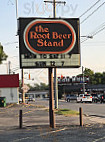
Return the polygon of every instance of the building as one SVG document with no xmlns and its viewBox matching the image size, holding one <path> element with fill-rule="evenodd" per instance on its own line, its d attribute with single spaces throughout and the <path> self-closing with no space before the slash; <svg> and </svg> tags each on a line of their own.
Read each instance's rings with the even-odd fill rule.
<svg viewBox="0 0 105 142">
<path fill-rule="evenodd" d="M 18 103 L 19 101 L 19 74 L 13 74 L 9 75 L 0 75 L 0 97 L 6 97 L 6 103 Z"/>
<path fill-rule="evenodd" d="M 60 84 L 59 86 L 59 90 L 61 90 L 62 94 L 66 94 L 64 95 L 71 94 L 75 94 L 79 95 L 79 94 L 83 93 L 83 84 Z M 103 84 L 93 85 L 89 84 L 85 84 L 85 92 L 92 94 L 94 93 L 99 94 L 105 94 L 105 85 Z"/>
<path fill-rule="evenodd" d="M 41 91 L 27 91 L 29 92 L 25 93 L 25 97 L 39 98 L 43 98 L 41 99 L 45 98 L 48 98 L 49 94 L 49 91 L 47 90 L 41 90 L 43 91 L 39 90 Z"/>
</svg>

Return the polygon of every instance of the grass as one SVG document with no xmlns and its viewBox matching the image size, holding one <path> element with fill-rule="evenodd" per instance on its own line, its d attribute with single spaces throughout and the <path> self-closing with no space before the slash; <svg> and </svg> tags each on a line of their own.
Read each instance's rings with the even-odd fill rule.
<svg viewBox="0 0 105 142">
<path fill-rule="evenodd" d="M 66 109 L 57 109 L 59 110 L 55 110 L 55 113 L 59 115 L 72 116 L 79 115 L 79 112 L 74 110 Z"/>
</svg>

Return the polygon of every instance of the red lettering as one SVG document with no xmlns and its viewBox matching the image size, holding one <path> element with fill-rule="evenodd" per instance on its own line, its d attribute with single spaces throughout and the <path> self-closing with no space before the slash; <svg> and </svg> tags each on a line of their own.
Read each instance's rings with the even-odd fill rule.
<svg viewBox="0 0 105 142">
<path fill-rule="evenodd" d="M 38 39 L 37 41 L 37 43 L 38 41 L 37 46 L 43 46 L 43 40 L 42 39 Z"/>
<path fill-rule="evenodd" d="M 52 35 L 53 39 L 58 39 L 58 33 L 57 32 L 53 32 Z"/>
<path fill-rule="evenodd" d="M 30 39 L 36 39 L 37 37 L 37 36 L 36 32 L 32 32 L 34 31 L 30 32 Z"/>
<path fill-rule="evenodd" d="M 35 27 L 35 32 L 49 32 L 49 29 L 48 28 L 44 28 L 40 25 Z"/>
</svg>

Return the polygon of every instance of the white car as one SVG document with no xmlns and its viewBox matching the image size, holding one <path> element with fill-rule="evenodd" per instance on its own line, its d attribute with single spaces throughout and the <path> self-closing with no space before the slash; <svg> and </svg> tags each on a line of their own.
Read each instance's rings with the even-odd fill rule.
<svg viewBox="0 0 105 142">
<path fill-rule="evenodd" d="M 80 94 L 78 98 L 77 96 L 77 102 L 88 102 L 92 103 L 92 96 L 89 94 Z"/>
</svg>

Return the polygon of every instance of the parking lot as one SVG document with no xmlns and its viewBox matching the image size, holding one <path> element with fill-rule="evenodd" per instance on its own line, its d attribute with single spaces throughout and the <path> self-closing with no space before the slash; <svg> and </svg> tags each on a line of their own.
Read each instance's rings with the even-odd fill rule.
<svg viewBox="0 0 105 142">
<path fill-rule="evenodd" d="M 85 114 L 83 117 L 83 122 L 84 126 L 82 127 L 79 126 L 79 117 L 77 116 L 68 116 L 70 117 L 59 115 L 55 115 L 56 124 L 56 128 L 52 130 L 49 126 L 49 115 L 48 108 L 49 102 L 50 101 L 42 99 L 44 100 L 38 99 L 40 100 L 36 100 L 36 102 L 31 102 L 28 104 L 22 105 L 24 104 L 18 105 L 9 105 L 8 107 L 4 108 L 0 108 L 0 141 L 7 142 L 17 142 L 15 141 L 27 142 L 31 141 L 32 142 L 40 142 L 45 141 L 45 142 L 49 141 L 54 142 L 61 142 L 59 141 L 69 142 L 70 140 L 74 142 L 87 142 L 87 139 L 89 142 L 104 141 L 105 141 L 105 137 L 104 134 L 105 128 L 104 124 L 105 120 L 105 112 L 104 110 L 105 104 L 95 103 L 89 104 L 91 103 L 76 103 L 75 101 L 71 102 L 67 102 L 63 100 L 59 100 L 59 108 L 66 108 L 74 110 L 78 110 L 80 106 L 81 107 L 83 108 L 83 113 Z M 19 130 L 19 112 L 20 108 L 23 112 L 23 128 Z"/>
</svg>

